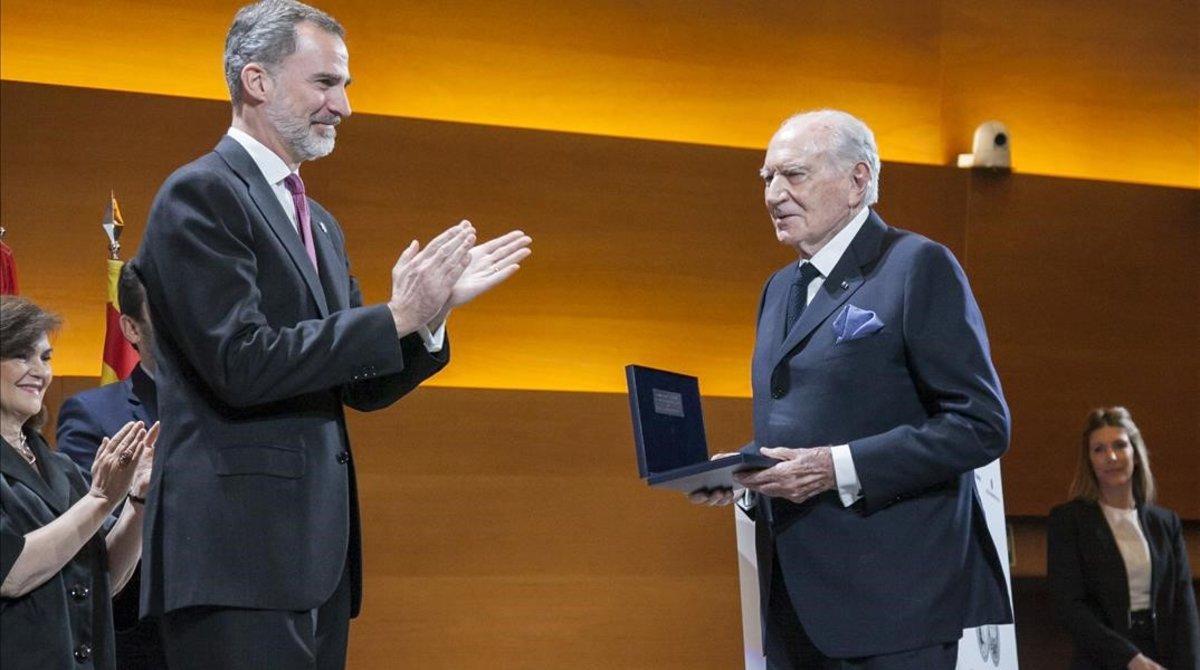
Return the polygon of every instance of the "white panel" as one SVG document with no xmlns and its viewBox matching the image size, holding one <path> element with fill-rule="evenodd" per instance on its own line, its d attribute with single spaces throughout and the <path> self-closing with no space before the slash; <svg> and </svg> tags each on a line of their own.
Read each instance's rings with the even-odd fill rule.
<svg viewBox="0 0 1200 670">
<path fill-rule="evenodd" d="M 736 529 L 741 596 L 745 665 L 746 670 L 765 670 L 766 663 L 762 648 L 758 583 L 757 574 L 754 522 L 734 504 L 733 509 Z"/>
<path fill-rule="evenodd" d="M 957 669 L 962 670 L 1017 670 L 1018 666 L 1014 624 L 966 629 L 960 642 Z M 975 470 L 975 482 L 983 507 L 988 526 L 1002 563 L 1011 601 L 1011 576 L 1008 558 L 1009 554 L 999 460 Z"/>
</svg>

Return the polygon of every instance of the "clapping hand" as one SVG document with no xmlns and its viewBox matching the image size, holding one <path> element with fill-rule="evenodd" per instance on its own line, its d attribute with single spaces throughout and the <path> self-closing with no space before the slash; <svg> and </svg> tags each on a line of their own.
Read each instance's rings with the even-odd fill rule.
<svg viewBox="0 0 1200 670">
<path fill-rule="evenodd" d="M 130 491 L 136 497 L 145 498 L 150 483 L 155 453 L 155 446 L 160 430 L 160 424 L 156 421 L 145 436 L 145 446 L 138 460 Z"/>
<path fill-rule="evenodd" d="M 140 468 L 142 456 L 148 445 L 152 451 L 158 432 L 157 423 L 150 431 L 146 430 L 143 421 L 134 421 L 126 424 L 112 437 L 103 439 L 92 464 L 92 485 L 89 494 L 100 498 L 113 507 L 122 500 L 129 491 L 135 475 Z"/>
<path fill-rule="evenodd" d="M 468 265 L 452 288 L 446 311 L 465 304 L 511 277 L 520 267 L 519 263 L 532 253 L 530 246 L 532 239 L 519 230 L 515 230 L 483 244 L 476 246 L 470 250 Z"/>
<path fill-rule="evenodd" d="M 399 258 L 392 271 L 392 296 L 388 303 L 398 334 L 402 337 L 430 324 L 443 310 L 451 296 L 451 291 L 467 268 L 469 260 L 468 254 L 475 241 L 475 229 L 465 220 L 434 238 L 423 248 L 414 240 Z"/>
</svg>

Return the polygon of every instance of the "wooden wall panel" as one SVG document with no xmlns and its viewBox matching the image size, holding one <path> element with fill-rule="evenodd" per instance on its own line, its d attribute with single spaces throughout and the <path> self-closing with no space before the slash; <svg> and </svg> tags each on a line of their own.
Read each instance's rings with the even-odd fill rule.
<svg viewBox="0 0 1200 670">
<path fill-rule="evenodd" d="M 1007 499 L 1010 514 L 1042 515 L 1065 496 L 1075 465 L 1083 421 L 1091 407 L 1123 404 L 1131 410 L 1147 442 L 1163 502 L 1189 518 L 1200 518 L 1200 456 L 1194 441 L 1200 429 L 1200 360 L 1195 349 L 1200 340 L 1200 271 L 1195 261 L 1200 251 L 1200 191 L 1034 177 L 1005 177 L 978 173 L 972 180 L 967 237 L 969 273 L 988 323 L 995 358 L 1014 417 L 1014 444 L 1005 462 Z"/>
<path fill-rule="evenodd" d="M 356 624 L 353 661 L 390 657 L 399 666 L 443 668 L 729 668 L 741 657 L 735 551 L 730 511 L 693 507 L 679 495 L 651 490 L 637 479 L 627 402 L 621 395 L 424 388 L 388 411 L 350 417 L 366 522 L 367 599 L 361 626 Z M 707 398 L 705 407 L 714 447 L 740 444 L 749 420 L 748 400 Z"/>
<path fill-rule="evenodd" d="M 774 242 L 760 200 L 756 151 L 473 126 L 362 115 L 348 121 L 334 155 L 304 167 L 311 191 L 341 218 L 368 300 L 382 300 L 395 252 L 414 236 L 426 239 L 447 223 L 469 214 L 485 232 L 520 226 L 535 235 L 535 256 L 510 285 L 451 316 L 456 362 L 434 381 L 434 386 L 618 392 L 623 388 L 622 365 L 635 362 L 695 373 L 707 395 L 746 396 L 754 311 L 762 280 L 791 254 Z M 1016 439 L 1005 464 L 1010 512 L 1040 516 L 1065 495 L 1079 420 L 1092 405 L 1123 402 L 1136 412 L 1152 448 L 1165 500 L 1191 518 L 1200 517 L 1200 503 L 1194 489 L 1200 455 L 1188 445 L 1200 421 L 1200 377 L 1193 348 L 1200 332 L 1195 258 L 1200 242 L 1198 191 L 1013 175 L 1003 176 L 902 163 L 886 163 L 879 209 L 888 221 L 946 243 L 962 259 L 984 312 L 1001 376 L 1013 410 Z M 68 317 L 55 349 L 58 374 L 93 375 L 98 369 L 103 323 L 103 241 L 97 226 L 109 187 L 117 188 L 127 216 L 127 254 L 134 252 L 151 196 L 170 169 L 210 147 L 225 126 L 227 109 L 221 103 L 5 82 L 0 87 L 0 216 L 18 257 L 25 292 Z"/>
</svg>

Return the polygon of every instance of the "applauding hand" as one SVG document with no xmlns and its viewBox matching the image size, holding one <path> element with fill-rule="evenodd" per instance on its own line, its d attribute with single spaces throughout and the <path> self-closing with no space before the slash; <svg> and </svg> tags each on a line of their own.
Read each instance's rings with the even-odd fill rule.
<svg viewBox="0 0 1200 670">
<path fill-rule="evenodd" d="M 520 267 L 519 263 L 532 253 L 529 247 L 533 240 L 521 231 L 516 230 L 471 249 L 469 253 L 469 264 L 453 286 L 447 306 L 447 310 L 467 303 L 511 277 Z"/>
<path fill-rule="evenodd" d="M 89 494 L 104 500 L 110 509 L 123 500 L 125 496 L 130 490 L 131 484 L 138 469 L 142 455 L 148 445 L 152 448 L 158 434 L 157 426 L 148 432 L 141 421 L 134 421 L 126 424 L 112 437 L 103 439 L 95 457 L 92 467 L 92 485 Z"/>
<path fill-rule="evenodd" d="M 468 254 L 475 241 L 475 230 L 468 221 L 464 221 L 438 235 L 423 250 L 415 240 L 402 253 L 392 271 L 392 296 L 388 303 L 399 336 L 403 337 L 433 322 L 438 315 L 444 311 L 452 290 L 468 266 Z"/>
<path fill-rule="evenodd" d="M 130 491 L 135 497 L 145 498 L 149 485 L 153 466 L 155 451 L 155 446 L 160 430 L 160 424 L 156 421 L 148 431 L 144 439 L 145 445 L 137 464 Z"/>
</svg>

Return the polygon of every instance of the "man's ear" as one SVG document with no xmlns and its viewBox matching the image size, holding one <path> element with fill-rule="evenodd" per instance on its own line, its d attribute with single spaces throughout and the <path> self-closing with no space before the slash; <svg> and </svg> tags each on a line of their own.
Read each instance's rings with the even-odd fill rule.
<svg viewBox="0 0 1200 670">
<path fill-rule="evenodd" d="M 851 202 L 849 204 L 852 208 L 863 202 L 866 196 L 866 192 L 870 181 L 870 169 L 866 163 L 859 162 L 854 165 L 850 174 L 851 185 L 850 198 Z"/>
<path fill-rule="evenodd" d="M 273 88 L 274 84 L 269 72 L 261 65 L 257 63 L 249 63 L 241 70 L 240 79 L 245 100 L 258 103 L 266 100 L 267 96 Z"/>
<path fill-rule="evenodd" d="M 137 349 L 142 339 L 141 330 L 136 321 L 127 315 L 122 314 L 119 318 L 119 327 L 125 339 Z"/>
</svg>

